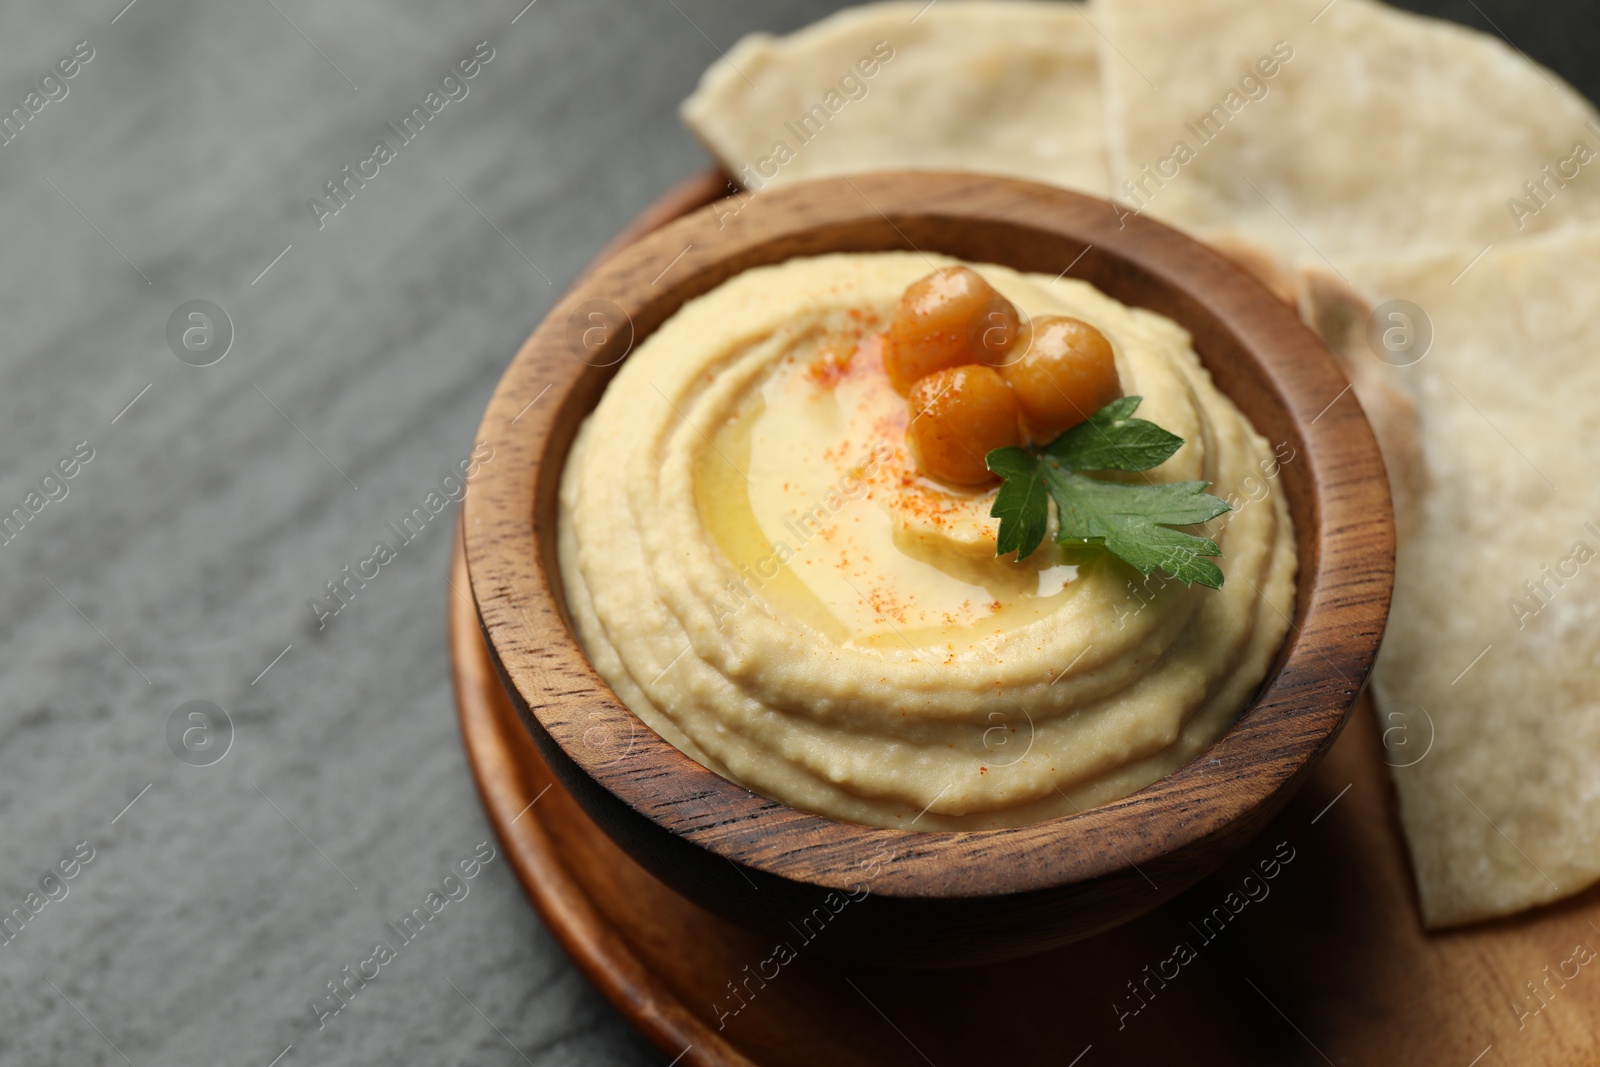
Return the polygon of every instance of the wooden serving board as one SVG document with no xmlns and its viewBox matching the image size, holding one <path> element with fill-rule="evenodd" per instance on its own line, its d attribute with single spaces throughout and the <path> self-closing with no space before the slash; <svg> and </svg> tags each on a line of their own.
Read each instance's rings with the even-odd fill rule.
<svg viewBox="0 0 1600 1067">
<path fill-rule="evenodd" d="M 1199 885 L 1140 919 L 1086 942 L 1017 962 L 970 969 L 917 972 L 845 967 L 823 960 L 801 930 L 783 946 L 732 925 L 670 891 L 613 845 L 554 780 L 507 699 L 485 650 L 459 544 L 453 560 L 450 635 L 461 730 L 486 810 L 527 893 L 580 969 L 667 1058 L 680 1065 L 1033 1064 L 1175 1063 L 1232 1064 L 1598 1064 L 1600 1049 L 1600 890 L 1512 919 L 1436 934 L 1423 933 L 1377 724 L 1365 701 L 1305 789 L 1253 844 Z M 709 172 L 671 191 L 622 234 L 624 240 L 721 195 L 725 179 Z"/>
</svg>

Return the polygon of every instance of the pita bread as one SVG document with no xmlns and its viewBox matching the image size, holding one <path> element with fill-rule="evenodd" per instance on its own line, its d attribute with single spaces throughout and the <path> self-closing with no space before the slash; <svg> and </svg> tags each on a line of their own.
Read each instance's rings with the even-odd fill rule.
<svg viewBox="0 0 1600 1067">
<path fill-rule="evenodd" d="M 1229 230 L 1220 230 L 1207 235 L 1206 240 L 1211 247 L 1253 276 L 1281 300 L 1296 305 L 1298 296 L 1298 282 L 1296 272 L 1278 260 L 1276 256 L 1250 239 Z"/>
<path fill-rule="evenodd" d="M 1032 179 L 1102 196 L 1108 189 L 1095 31 L 1076 3 L 946 0 L 930 6 L 918 0 L 850 8 L 784 38 L 758 33 L 746 37 L 708 70 L 681 110 L 683 120 L 730 173 L 749 189 L 785 181 L 887 169 L 973 170 Z M 891 53 L 868 78 L 857 64 L 878 54 Z"/>
<path fill-rule="evenodd" d="M 972 169 L 1019 176 L 1106 196 L 1203 237 L 1297 307 L 1341 363 L 1386 455 L 1401 541 L 1394 607 L 1373 684 L 1426 923 L 1433 928 L 1504 915 L 1580 891 L 1600 878 L 1600 698 L 1587 683 L 1600 669 L 1600 369 L 1586 336 L 1600 296 L 1600 115 L 1566 84 L 1491 36 L 1362 0 L 1097 0 L 1093 5 L 914 1 L 853 8 L 784 38 L 749 36 L 706 74 L 682 116 L 726 168 L 750 185 L 885 168 Z M 852 98 L 839 83 L 880 40 L 894 52 Z M 1400 352 L 1387 348 L 1390 329 L 1408 338 Z M 817 129 L 794 128 L 809 113 Z"/>
<path fill-rule="evenodd" d="M 1302 319 L 1328 347 L 1343 370 L 1376 436 L 1387 467 L 1399 541 L 1408 540 L 1418 525 L 1422 498 L 1430 484 L 1418 434 L 1418 410 L 1404 376 L 1376 355 L 1369 334 L 1376 308 L 1344 279 L 1320 266 L 1310 266 L 1299 273 L 1297 295 L 1289 302 L 1296 303 Z"/>
<path fill-rule="evenodd" d="M 1561 226 L 1600 221 L 1600 157 L 1585 165 L 1573 156 L 1600 152 L 1600 117 L 1573 89 L 1499 40 L 1461 26 L 1406 13 L 1369 0 L 1099 0 L 1093 16 L 1106 37 L 1102 50 L 1114 196 L 1129 206 L 1204 236 L 1223 227 L 1253 239 L 1288 262 L 1326 259 L 1341 266 L 1343 253 L 1411 249 L 1421 244 L 1488 244 Z M 1524 182 L 1546 182 L 1545 204 L 1529 198 Z M 1525 202 L 1515 216 L 1509 202 Z"/>
<path fill-rule="evenodd" d="M 1405 257 L 1352 257 L 1344 271 L 1379 301 L 1402 297 L 1425 309 L 1434 337 L 1425 357 L 1401 368 L 1370 356 L 1367 374 L 1417 398 L 1419 451 L 1436 488 L 1421 494 L 1415 530 L 1400 547 L 1393 609 L 1373 682 L 1427 925 L 1436 927 L 1507 914 L 1580 891 L 1600 879 L 1600 698 L 1593 682 L 1600 660 L 1600 381 L 1591 310 L 1600 303 L 1600 227 L 1499 244 L 1486 254 L 1476 247 Z"/>
</svg>

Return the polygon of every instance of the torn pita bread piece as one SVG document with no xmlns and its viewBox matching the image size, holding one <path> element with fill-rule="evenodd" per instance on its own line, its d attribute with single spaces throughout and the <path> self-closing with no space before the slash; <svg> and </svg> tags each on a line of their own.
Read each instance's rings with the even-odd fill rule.
<svg viewBox="0 0 1600 1067">
<path fill-rule="evenodd" d="M 1576 91 L 1496 38 L 1457 25 L 1400 11 L 1370 0 L 1099 0 L 1090 12 L 1103 35 L 1102 52 L 1113 195 L 1121 204 L 1204 236 L 1221 227 L 1251 237 L 1289 262 L 1367 251 L 1410 250 L 1426 244 L 1486 244 L 1562 226 L 1600 221 L 1600 116 Z"/>
<path fill-rule="evenodd" d="M 1253 276 L 1282 301 L 1294 305 L 1298 299 L 1298 283 L 1297 272 L 1283 264 L 1277 257 L 1248 238 L 1227 230 L 1218 230 L 1206 235 L 1206 242 L 1214 249 Z"/>
<path fill-rule="evenodd" d="M 748 35 L 706 71 L 696 92 L 681 106 L 682 119 L 737 181 L 753 191 L 779 182 L 888 169 L 941 169 L 978 171 L 1037 180 L 1101 196 L 1108 192 L 1095 31 L 1076 3 L 948 0 L 932 5 L 918 0 L 867 5 L 844 10 L 788 36 Z"/>
<path fill-rule="evenodd" d="M 1413 535 L 1400 545 L 1392 612 L 1374 678 L 1377 705 L 1427 926 L 1439 927 L 1504 915 L 1576 893 L 1600 880 L 1600 478 L 1600 371 L 1593 315 L 1600 302 L 1600 229 L 1592 227 L 1448 253 L 1346 260 L 1344 269 L 1356 286 L 1380 301 L 1409 300 L 1415 329 L 1431 331 L 1431 344 L 1379 369 L 1417 398 L 1419 444 L 1430 478 Z"/>
<path fill-rule="evenodd" d="M 1421 341 L 1416 332 L 1418 326 L 1403 309 L 1387 309 L 1380 319 L 1370 301 L 1342 277 L 1315 263 L 1297 273 L 1295 303 L 1305 324 L 1326 344 L 1343 370 L 1373 430 L 1386 464 L 1395 514 L 1397 538 L 1404 542 L 1418 526 L 1422 497 L 1429 484 L 1418 433 L 1418 410 L 1404 375 L 1394 369 L 1410 360 L 1405 348 Z"/>
</svg>

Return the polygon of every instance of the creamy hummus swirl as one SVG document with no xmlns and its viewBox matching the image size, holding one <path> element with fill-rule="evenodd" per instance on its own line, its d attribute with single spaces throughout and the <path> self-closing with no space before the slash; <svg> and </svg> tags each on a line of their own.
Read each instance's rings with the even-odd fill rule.
<svg viewBox="0 0 1600 1067">
<path fill-rule="evenodd" d="M 1211 382 L 1183 329 L 1164 317 L 1120 304 L 1083 282 L 971 264 L 1026 315 L 1069 314 L 1093 324 L 1112 342 L 1124 393 L 1145 398 L 1137 413 L 1186 439 L 1183 447 L 1156 470 L 1129 476 L 1162 482 L 1204 480 L 1236 509 L 1207 525 L 1227 580 L 1219 591 L 1144 575 L 1097 550 L 1046 545 L 1024 562 L 994 558 L 993 492 L 955 492 L 918 478 L 905 446 L 906 406 L 880 373 L 875 341 L 908 283 L 953 259 L 909 253 L 824 255 L 746 271 L 683 307 L 631 354 L 582 428 L 567 461 L 561 491 L 559 556 L 569 606 L 581 645 L 620 698 L 667 740 L 719 775 L 797 808 L 868 825 L 929 830 L 999 828 L 1067 814 L 1134 792 L 1191 759 L 1225 730 L 1262 682 L 1293 614 L 1295 547 L 1277 470 L 1293 453 L 1271 447 Z"/>
</svg>

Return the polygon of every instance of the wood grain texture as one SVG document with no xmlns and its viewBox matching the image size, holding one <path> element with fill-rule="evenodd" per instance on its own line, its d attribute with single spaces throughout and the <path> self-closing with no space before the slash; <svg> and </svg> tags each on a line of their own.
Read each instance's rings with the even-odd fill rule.
<svg viewBox="0 0 1600 1067">
<path fill-rule="evenodd" d="M 548 766 L 596 822 L 647 868 L 692 899 L 768 934 L 782 932 L 837 891 L 860 888 L 869 873 L 871 894 L 832 917 L 823 951 L 922 967 L 1003 959 L 1092 935 L 1170 898 L 1220 863 L 1268 822 L 1335 738 L 1366 678 L 1382 629 L 1392 582 L 1393 534 L 1384 472 L 1370 430 L 1327 351 L 1261 284 L 1215 253 L 1158 223 L 1117 216 L 1104 202 L 1028 183 L 972 174 L 871 174 L 786 188 L 748 199 L 738 212 L 701 209 L 632 244 L 579 281 L 521 349 L 491 402 L 479 435 L 507 443 L 464 504 L 464 541 L 472 588 L 498 669 Z M 1255 703 L 1203 757 L 1135 795 L 1069 818 L 993 832 L 923 833 L 865 828 L 800 812 L 731 784 L 672 748 L 622 705 L 589 666 L 567 626 L 555 557 L 555 489 L 570 440 L 627 349 L 687 300 L 749 267 L 827 251 L 917 248 L 1087 280 L 1119 300 L 1165 313 L 1189 329 L 1213 377 L 1270 440 L 1296 449 L 1280 480 L 1296 524 L 1301 570 L 1292 633 Z M 594 300 L 611 301 L 630 322 L 595 353 L 576 346 L 571 326 Z"/>
<path fill-rule="evenodd" d="M 1238 1065 L 1410 1064 L 1419 1067 L 1520 1064 L 1579 1067 L 1600 1062 L 1600 977 L 1592 964 L 1558 973 L 1579 942 L 1600 947 L 1600 889 L 1521 917 L 1430 936 L 1421 927 L 1376 721 L 1366 700 L 1303 789 L 1252 844 L 1183 895 L 1107 933 L 1051 952 L 1003 964 L 922 972 L 842 965 L 825 959 L 826 933 L 812 945 L 790 932 L 796 960 L 774 969 L 774 939 L 751 932 L 686 900 L 622 852 L 553 777 L 495 675 L 472 604 L 451 599 L 451 639 L 461 730 L 488 815 L 522 884 L 553 932 L 586 975 L 663 1054 L 683 1067 L 985 1063 L 1066 1065 L 1092 1045 L 1080 1064 L 1163 1063 Z M 1260 864 L 1286 844 L 1295 855 L 1269 880 Z M 1223 925 L 1215 917 L 1232 892 L 1249 901 Z M 1194 949 L 1194 959 L 1175 969 L 1170 962 L 1179 943 Z M 465 562 L 457 552 L 453 581 L 465 589 Z M 1127 989 L 1149 980 L 1143 1008 Z M 742 1003 L 727 987 L 750 981 Z"/>
</svg>

